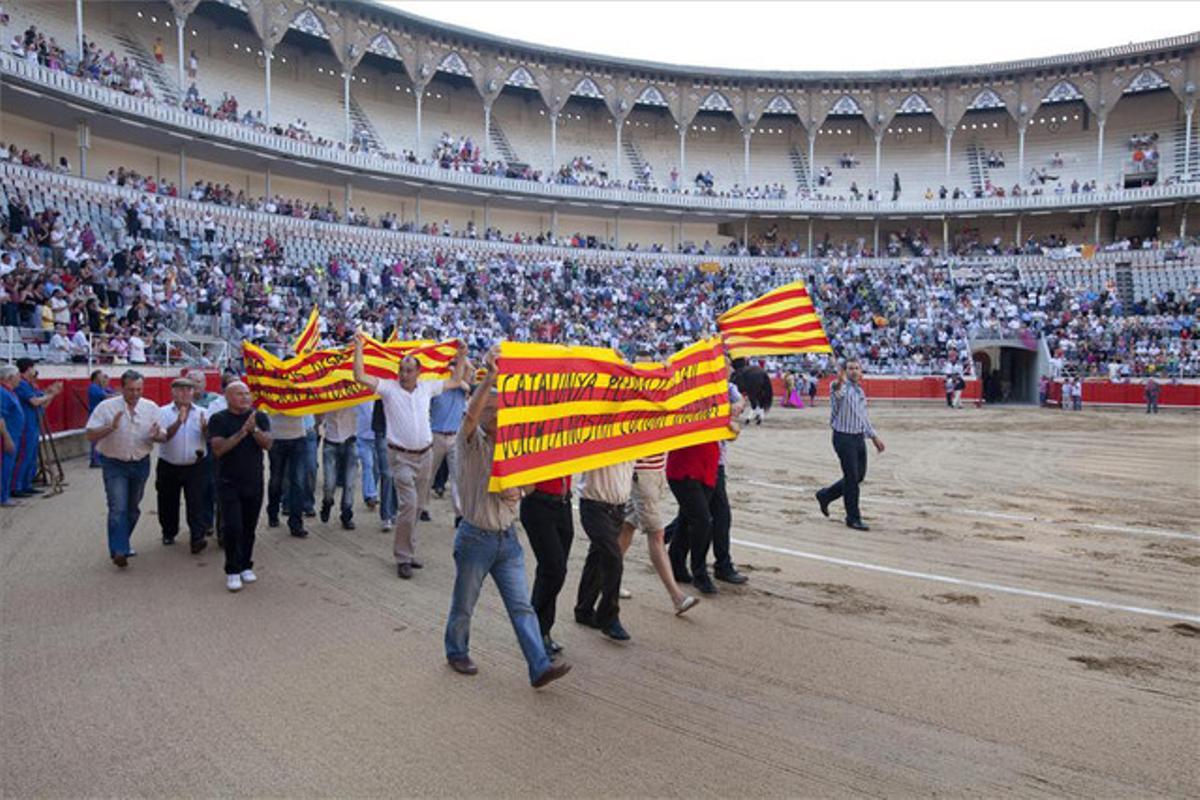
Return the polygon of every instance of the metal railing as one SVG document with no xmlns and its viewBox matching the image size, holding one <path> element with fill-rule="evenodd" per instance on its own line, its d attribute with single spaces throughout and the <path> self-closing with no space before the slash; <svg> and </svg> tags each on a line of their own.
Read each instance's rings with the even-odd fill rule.
<svg viewBox="0 0 1200 800">
<path fill-rule="evenodd" d="M 929 215 L 951 215 L 960 213 L 1038 211 L 1148 203 L 1200 197 L 1200 182 L 1103 192 L 1030 195 L 950 200 L 828 200 L 793 198 L 778 200 L 632 191 L 535 182 L 450 170 L 305 142 L 233 122 L 208 118 L 155 100 L 137 97 L 20 59 L 0 51 L 0 73 L 7 79 L 15 79 L 114 112 L 138 117 L 217 140 L 232 141 L 277 154 L 364 172 L 420 180 L 448 191 L 472 190 L 556 199 L 585 204 L 624 204 L 637 212 L 639 206 L 713 212 L 833 215 L 841 214 L 880 215 L 912 214 Z"/>
</svg>

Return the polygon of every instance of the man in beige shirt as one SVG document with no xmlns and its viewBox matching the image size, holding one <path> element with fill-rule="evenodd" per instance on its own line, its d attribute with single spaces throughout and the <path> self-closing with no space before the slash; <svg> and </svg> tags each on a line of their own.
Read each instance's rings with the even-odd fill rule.
<svg viewBox="0 0 1200 800">
<path fill-rule="evenodd" d="M 605 635 L 617 641 L 627 641 L 630 637 L 619 621 L 619 596 L 623 567 L 623 556 L 619 541 L 619 535 L 626 516 L 626 505 L 630 499 L 635 462 L 629 461 L 600 468 L 584 473 L 580 505 L 580 521 L 590 541 L 589 548 L 581 576 L 574 616 L 578 623 L 597 628 Z"/>
<path fill-rule="evenodd" d="M 527 663 L 531 685 L 540 688 L 566 674 L 572 668 L 565 662 L 552 664 L 544 646 L 537 618 L 530 602 L 522 548 L 515 529 L 521 490 L 513 487 L 497 494 L 488 490 L 492 468 L 497 429 L 495 384 L 497 351 L 494 347 L 486 359 L 487 375 L 472 395 L 457 440 L 457 465 L 462 517 L 456 533 L 454 549 L 456 572 L 451 606 L 444 639 L 448 664 L 459 674 L 474 675 L 479 670 L 468 654 L 471 617 L 485 577 L 491 575 L 503 600 Z"/>
<path fill-rule="evenodd" d="M 140 516 L 140 504 L 150 469 L 150 453 L 154 442 L 160 435 L 158 405 L 143 397 L 144 379 L 137 370 L 127 370 L 121 377 L 121 394 L 102 401 L 90 415 L 86 428 L 86 439 L 96 444 L 101 458 L 108 511 L 107 518 L 107 533 L 110 556 L 117 567 L 124 568 L 131 553 L 130 538 Z"/>
</svg>

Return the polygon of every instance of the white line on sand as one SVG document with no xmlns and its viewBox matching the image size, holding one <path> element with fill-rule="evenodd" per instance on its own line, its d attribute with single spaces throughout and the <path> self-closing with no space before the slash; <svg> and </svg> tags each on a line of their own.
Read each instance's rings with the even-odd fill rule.
<svg viewBox="0 0 1200 800">
<path fill-rule="evenodd" d="M 1098 600 L 1009 586 L 981 581 L 975 581 L 936 574 L 890 567 L 775 546 L 734 538 L 733 543 L 748 548 L 863 570 L 1008 594 L 1118 611 L 1122 611 L 1149 616 L 1200 624 L 1200 615 L 1107 602 Z"/>
<path fill-rule="evenodd" d="M 1069 525 L 1103 531 L 1195 541 L 1200 541 L 1200 534 L 1188 532 L 1124 526 L 1031 516 L 956 507 L 953 512 L 967 515 L 1055 525 Z M 779 484 L 754 480 L 745 480 L 744 482 L 756 486 L 803 493 L 814 491 L 812 487 Z M 917 506 L 915 502 L 888 498 L 870 497 L 868 503 L 875 504 Z"/>
</svg>

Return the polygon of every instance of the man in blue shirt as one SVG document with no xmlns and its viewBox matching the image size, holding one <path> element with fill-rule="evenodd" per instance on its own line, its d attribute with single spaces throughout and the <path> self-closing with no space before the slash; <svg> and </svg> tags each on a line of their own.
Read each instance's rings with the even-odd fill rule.
<svg viewBox="0 0 1200 800">
<path fill-rule="evenodd" d="M 362 472 L 362 490 L 364 501 L 369 509 L 374 510 L 379 503 L 379 475 L 377 469 L 375 455 L 375 433 L 373 428 L 374 402 L 368 401 L 355 407 L 356 417 L 356 446 Z"/>
<path fill-rule="evenodd" d="M 33 481 L 37 473 L 42 411 L 63 389 L 62 381 L 55 383 L 44 392 L 35 385 L 38 372 L 35 360 L 26 357 L 17 360 L 16 364 L 21 379 L 16 388 L 15 393 L 20 401 L 25 418 L 14 478 L 14 490 L 11 494 L 16 497 L 26 497 L 42 493 L 33 487 Z"/>
<path fill-rule="evenodd" d="M 434 467 L 422 479 L 420 490 L 420 519 L 429 520 L 429 497 L 434 475 L 438 466 L 446 459 L 449 474 L 451 498 L 457 526 L 461 511 L 456 474 L 457 459 L 456 448 L 457 436 L 465 411 L 468 385 L 464 382 L 448 382 L 442 394 L 433 397 L 430 403 L 430 420 L 433 437 L 432 444 L 432 463 Z"/>
<path fill-rule="evenodd" d="M 101 370 L 96 370 L 91 373 L 87 397 L 88 412 L 89 416 L 101 402 L 114 394 L 109 388 L 109 380 L 106 374 Z M 91 443 L 89 468 L 97 468 L 101 467 L 95 443 Z"/>
<path fill-rule="evenodd" d="M 13 486 L 14 469 L 18 456 L 21 436 L 25 426 L 24 415 L 20 401 L 14 391 L 20 380 L 20 375 L 16 367 L 11 365 L 0 366 L 0 417 L 4 422 L 6 430 L 13 444 L 11 452 L 6 447 L 0 462 L 0 506 L 12 506 L 11 497 Z"/>
</svg>

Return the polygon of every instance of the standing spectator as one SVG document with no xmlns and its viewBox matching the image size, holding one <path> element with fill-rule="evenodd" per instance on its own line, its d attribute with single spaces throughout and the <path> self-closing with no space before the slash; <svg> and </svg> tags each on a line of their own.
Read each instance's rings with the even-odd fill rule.
<svg viewBox="0 0 1200 800">
<path fill-rule="evenodd" d="M 1082 379 L 1078 378 L 1073 382 L 1072 393 L 1072 408 L 1074 411 L 1078 411 L 1082 410 L 1082 387 L 1083 383 Z"/>
<path fill-rule="evenodd" d="M 456 446 L 458 450 L 457 466 L 463 517 L 457 529 L 453 548 L 456 571 L 451 605 L 444 638 L 446 658 L 452 669 L 463 675 L 476 675 L 479 669 L 470 657 L 469 646 L 471 618 L 485 577 L 490 574 L 502 598 L 526 661 L 531 686 L 540 688 L 568 673 L 571 668 L 566 662 L 552 664 L 543 644 L 534 610 L 530 604 L 522 549 L 514 526 L 521 490 L 515 487 L 495 494 L 489 491 L 497 428 L 495 384 L 497 350 L 493 349 L 486 358 L 487 375 L 473 395 L 461 426 Z M 361 365 L 361 348 L 355 365 Z"/>
<path fill-rule="evenodd" d="M 1146 404 L 1146 414 L 1157 414 L 1161 388 L 1159 384 L 1153 376 L 1147 379 L 1144 388 L 1144 396 Z"/>
<path fill-rule="evenodd" d="M 99 403 L 115 394 L 109 388 L 109 378 L 102 370 L 96 370 L 91 373 L 87 396 L 88 410 L 89 415 L 94 412 Z M 96 444 L 91 442 L 89 468 L 97 468 L 101 466 Z"/>
<path fill-rule="evenodd" d="M 213 453 L 218 463 L 218 491 L 225 556 L 226 587 L 230 592 L 238 591 L 245 585 L 256 581 L 257 577 L 252 568 L 255 532 L 264 497 L 263 452 L 271 447 L 270 422 L 266 414 L 253 408 L 250 390 L 242 381 L 233 381 L 226 389 L 227 409 L 215 414 L 208 425 Z"/>
<path fill-rule="evenodd" d="M 158 65 L 164 64 L 165 54 L 164 46 L 161 37 L 157 37 L 153 46 L 153 56 Z"/>
<path fill-rule="evenodd" d="M 163 545 L 173 545 L 179 529 L 181 489 L 186 503 L 191 553 L 195 555 L 205 549 L 205 517 L 202 509 L 207 441 L 207 413 L 193 404 L 194 382 L 186 376 L 173 379 L 171 386 L 172 402 L 161 407 L 158 420 L 160 449 L 156 470 L 156 487 L 159 519 Z"/>
<path fill-rule="evenodd" d="M 630 637 L 619 620 L 619 595 L 623 569 L 623 561 L 619 538 L 631 492 L 635 462 L 629 461 L 588 471 L 583 476 L 584 483 L 580 503 L 580 520 L 590 542 L 581 576 L 574 613 L 576 622 L 599 629 L 604 635 L 617 641 L 627 641 Z"/>
<path fill-rule="evenodd" d="M 955 381 L 953 375 L 947 374 L 944 380 L 944 390 L 947 407 L 953 408 L 954 406 L 953 398 Z"/>
<path fill-rule="evenodd" d="M 818 380 L 815 374 L 808 377 L 807 384 L 810 407 L 814 407 L 818 390 Z"/>
<path fill-rule="evenodd" d="M 63 389 L 62 381 L 55 383 L 44 392 L 36 386 L 38 371 L 34 360 L 26 357 L 17 359 L 16 365 L 21 377 L 15 391 L 21 402 L 24 416 L 24 427 L 21 432 L 21 443 L 17 460 L 13 496 L 26 497 L 42 493 L 32 485 L 38 469 L 42 411 Z"/>
<path fill-rule="evenodd" d="M 961 399 L 966 386 L 965 377 L 960 373 L 955 373 L 952 399 L 952 406 L 956 409 L 962 409 Z"/>
<path fill-rule="evenodd" d="M 17 505 L 11 501 L 13 486 L 14 470 L 19 450 L 19 439 L 24 428 L 24 414 L 21 403 L 14 391 L 20 380 L 20 373 L 14 365 L 2 365 L 0 369 L 0 419 L 3 419 L 5 430 L 4 452 L 0 464 L 0 507 L 9 507 Z"/>
<path fill-rule="evenodd" d="M 87 440 L 97 443 L 101 457 L 108 513 L 107 518 L 107 533 L 109 554 L 114 564 L 121 569 L 127 567 L 127 558 L 133 554 L 130 545 L 131 535 L 140 517 L 140 504 L 150 469 L 150 454 L 154 440 L 159 434 L 159 408 L 151 401 L 143 397 L 144 382 L 141 373 L 128 369 L 121 377 L 121 394 L 102 401 L 88 419 L 86 430 Z"/>
<path fill-rule="evenodd" d="M 353 406 L 322 414 L 322 428 L 324 436 L 323 457 L 323 497 L 320 513 L 321 522 L 329 522 L 337 487 L 342 487 L 340 518 L 343 529 L 352 531 L 356 527 L 353 521 L 353 502 L 355 491 L 357 467 L 356 448 L 357 413 Z"/>
<path fill-rule="evenodd" d="M 198 65 L 198 60 L 195 49 L 190 51 L 187 64 L 187 72 L 189 79 L 193 80 L 197 77 Z"/>
<path fill-rule="evenodd" d="M 272 444 L 268 456 L 270 468 L 267 496 L 268 528 L 278 528 L 281 511 L 286 514 L 289 532 L 295 538 L 305 538 L 308 534 L 303 525 L 303 509 L 304 475 L 307 446 L 306 417 L 272 414 L 271 419 Z"/>
</svg>

